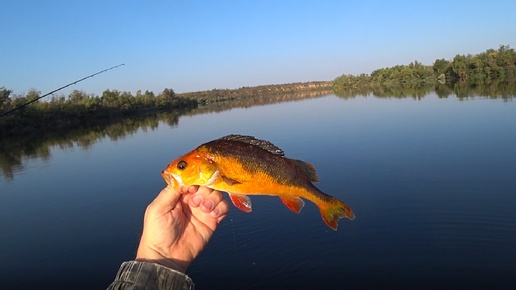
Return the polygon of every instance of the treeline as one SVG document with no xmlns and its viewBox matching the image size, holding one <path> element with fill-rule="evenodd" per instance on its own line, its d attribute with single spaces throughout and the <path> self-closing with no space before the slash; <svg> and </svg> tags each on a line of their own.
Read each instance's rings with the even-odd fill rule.
<svg viewBox="0 0 516 290">
<path fill-rule="evenodd" d="M 324 81 L 314 81 L 314 82 L 282 84 L 274 85 L 266 85 L 250 87 L 244 87 L 236 89 L 216 89 L 204 91 L 193 92 L 178 94 L 178 96 L 184 97 L 190 99 L 195 100 L 200 104 L 207 104 L 225 101 L 239 100 L 248 98 L 267 97 L 282 94 L 288 94 L 312 91 L 327 90 L 331 89 L 332 83 Z"/>
<path fill-rule="evenodd" d="M 50 130 L 67 130 L 86 125 L 95 126 L 96 124 L 110 122 L 115 119 L 123 118 L 137 114 L 161 111 L 165 111 L 177 113 L 183 113 L 202 105 L 214 105 L 223 102 L 256 99 L 258 103 L 263 98 L 277 95 L 326 90 L 331 89 L 331 82 L 310 82 L 306 83 L 295 83 L 276 85 L 267 85 L 251 87 L 244 87 L 237 89 L 217 89 L 205 91 L 177 94 L 171 89 L 164 89 L 159 95 L 149 91 L 138 91 L 135 96 L 129 92 L 123 92 L 116 90 L 106 90 L 99 96 L 76 90 L 66 96 L 53 96 L 47 101 L 37 101 L 7 116 L 0 117 L 0 137 L 15 136 L 26 134 L 42 134 Z M 0 87 L 0 114 L 8 111 L 40 97 L 40 93 L 34 89 L 23 95 L 17 95 L 4 87 Z"/>
<path fill-rule="evenodd" d="M 172 89 L 164 89 L 162 93 L 157 95 L 150 91 L 138 91 L 135 96 L 128 92 L 123 92 L 115 90 L 106 90 L 99 96 L 75 90 L 66 97 L 62 96 L 57 97 L 53 96 L 49 101 L 37 101 L 25 107 L 6 116 L 0 117 L 0 137 L 35 133 L 40 134 L 49 130 L 64 130 L 88 124 L 92 125 L 109 122 L 115 119 L 137 114 L 161 111 L 185 111 L 197 107 L 196 101 L 177 96 Z M 0 113 L 9 111 L 39 97 L 41 93 L 33 89 L 25 95 L 14 95 L 11 90 L 0 87 Z"/>
<path fill-rule="evenodd" d="M 419 87 L 433 85 L 438 81 L 441 83 L 446 83 L 453 86 L 455 83 L 472 84 L 489 84 L 494 81 L 501 83 L 516 83 L 516 51 L 507 45 L 501 45 L 498 50 L 489 49 L 484 52 L 474 55 L 456 55 L 452 60 L 438 59 L 430 66 L 416 61 L 407 65 L 399 65 L 392 67 L 379 69 L 374 71 L 370 74 L 352 75 L 348 74 L 337 77 L 332 84 L 332 90 L 338 91 L 361 88 L 361 89 L 372 90 L 381 87 Z"/>
<path fill-rule="evenodd" d="M 265 95 L 257 98 L 239 98 L 223 100 L 220 100 L 216 102 L 206 103 L 203 102 L 195 109 L 186 113 L 188 115 L 192 115 L 216 112 L 220 112 L 237 108 L 248 108 L 258 106 L 263 106 L 280 103 L 289 102 L 293 102 L 307 99 L 320 97 L 333 94 L 332 89 L 322 89 L 318 90 L 302 91 L 297 92 Z"/>
</svg>

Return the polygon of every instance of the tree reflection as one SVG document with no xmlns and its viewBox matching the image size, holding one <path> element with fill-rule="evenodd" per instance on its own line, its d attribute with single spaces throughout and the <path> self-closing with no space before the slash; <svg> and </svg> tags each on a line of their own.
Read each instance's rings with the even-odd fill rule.
<svg viewBox="0 0 516 290">
<path fill-rule="evenodd" d="M 380 98 L 411 98 L 416 100 L 420 100 L 433 91 L 440 98 L 456 97 L 460 99 L 479 97 L 486 97 L 494 99 L 499 98 L 506 100 L 513 99 L 516 95 L 516 84 L 504 82 L 492 81 L 493 82 L 480 84 L 463 82 L 459 82 L 452 84 L 444 83 L 444 84 L 437 82 L 433 85 L 408 87 L 386 86 L 379 86 L 363 88 L 351 88 L 335 91 L 336 95 L 345 99 L 354 98 L 360 96 L 372 96 Z"/>
<path fill-rule="evenodd" d="M 4 177 L 8 180 L 12 180 L 16 172 L 23 171 L 24 167 L 23 164 L 25 160 L 35 158 L 46 160 L 51 159 L 51 149 L 55 147 L 62 149 L 67 149 L 77 147 L 83 150 L 89 150 L 92 145 L 105 138 L 112 140 L 123 140 L 127 135 L 131 135 L 140 130 L 144 131 L 157 129 L 162 122 L 171 126 L 176 126 L 179 119 L 180 113 L 176 112 L 169 113 L 158 113 L 142 116 L 137 116 L 125 119 L 109 120 L 105 120 L 88 125 L 86 124 L 80 127 L 65 131 L 46 132 L 45 134 L 28 134 L 19 136 L 15 138 L 6 138 L 0 141 L 0 169 Z"/>
<path fill-rule="evenodd" d="M 68 130 L 60 130 L 40 132 L 34 132 L 0 140 L 0 169 L 5 179 L 12 180 L 16 173 L 24 170 L 24 161 L 33 158 L 47 160 L 51 159 L 51 149 L 55 147 L 65 149 L 77 147 L 83 150 L 88 150 L 96 143 L 105 138 L 112 140 L 123 140 L 126 136 L 134 134 L 139 130 L 146 131 L 155 131 L 160 125 L 177 126 L 181 115 L 193 115 L 224 111 L 236 108 L 247 108 L 285 102 L 291 102 L 334 94 L 341 98 L 348 99 L 358 97 L 397 98 L 409 98 L 420 100 L 430 93 L 435 92 L 440 99 L 455 96 L 460 99 L 475 97 L 501 98 L 507 100 L 514 98 L 516 94 L 516 87 L 514 83 L 499 83 L 494 81 L 484 84 L 456 83 L 452 85 L 437 83 L 433 86 L 391 87 L 358 87 L 345 89 L 334 92 L 325 88 L 317 90 L 255 96 L 246 96 L 208 101 L 199 101 L 198 107 L 168 112 L 158 112 L 114 119 L 110 118 L 104 118 L 85 123 Z"/>
</svg>

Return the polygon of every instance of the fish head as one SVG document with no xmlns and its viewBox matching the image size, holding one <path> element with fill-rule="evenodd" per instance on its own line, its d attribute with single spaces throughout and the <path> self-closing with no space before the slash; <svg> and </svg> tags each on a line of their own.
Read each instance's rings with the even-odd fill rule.
<svg viewBox="0 0 516 290">
<path fill-rule="evenodd" d="M 164 171 L 162 171 L 162 176 L 167 183 L 175 189 L 178 190 L 181 186 L 185 185 L 187 186 L 192 185 L 211 186 L 219 176 L 219 171 L 215 162 L 211 158 L 195 153 L 190 153 L 176 159 L 170 163 Z"/>
</svg>

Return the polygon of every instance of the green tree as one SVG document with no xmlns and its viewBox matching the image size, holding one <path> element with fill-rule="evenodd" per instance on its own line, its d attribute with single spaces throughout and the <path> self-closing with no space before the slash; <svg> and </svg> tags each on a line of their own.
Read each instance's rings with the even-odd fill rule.
<svg viewBox="0 0 516 290">
<path fill-rule="evenodd" d="M 85 99 L 88 99 L 89 97 L 84 91 L 76 90 L 74 90 L 69 94 L 68 99 L 69 104 L 77 105 L 81 105 Z"/>
<path fill-rule="evenodd" d="M 40 97 L 41 93 L 42 92 L 35 90 L 37 89 L 32 88 L 32 90 L 31 88 L 27 94 L 26 93 L 26 98 L 29 100 L 34 100 Z"/>
<path fill-rule="evenodd" d="M 12 92 L 13 91 L 9 90 L 2 86 L 1 88 L 0 86 L 0 109 L 4 109 L 3 108 L 8 106 L 10 100 L 10 96 Z"/>
<path fill-rule="evenodd" d="M 450 66 L 450 62 L 444 59 L 436 59 L 432 67 L 435 74 L 436 75 L 445 74 L 445 75 L 449 73 Z"/>
<path fill-rule="evenodd" d="M 83 99 L 82 98 L 81 105 L 88 111 L 93 112 L 98 111 L 101 107 L 102 103 L 100 98 L 96 96 L 90 96 L 90 97 Z"/>
<path fill-rule="evenodd" d="M 138 94 L 137 92 L 136 99 L 136 103 L 138 107 L 146 108 L 154 106 L 156 100 L 154 93 L 151 91 L 146 90 L 144 94 L 141 94 L 141 92 Z"/>
<path fill-rule="evenodd" d="M 156 106 L 160 107 L 161 108 L 169 107 L 173 105 L 175 101 L 175 96 L 176 98 L 175 92 L 171 89 L 165 88 L 161 94 L 156 97 Z"/>
<path fill-rule="evenodd" d="M 454 77 L 459 80 L 467 80 L 467 72 L 468 62 L 467 59 L 469 58 L 463 55 L 456 55 L 453 59 L 452 64 L 451 66 Z"/>
<path fill-rule="evenodd" d="M 120 92 L 116 90 L 110 91 L 112 90 L 106 89 L 102 94 L 101 98 L 101 102 L 102 106 L 106 108 L 115 109 L 120 107 L 119 96 L 120 96 Z"/>
<path fill-rule="evenodd" d="M 135 109 L 136 105 L 136 101 L 133 95 L 129 92 L 124 92 L 119 95 L 119 107 L 125 111 L 130 111 Z"/>
</svg>

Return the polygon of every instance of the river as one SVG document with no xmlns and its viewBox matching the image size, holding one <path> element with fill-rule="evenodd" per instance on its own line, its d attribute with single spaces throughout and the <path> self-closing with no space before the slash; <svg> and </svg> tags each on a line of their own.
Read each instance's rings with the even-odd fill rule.
<svg viewBox="0 0 516 290">
<path fill-rule="evenodd" d="M 516 284 L 516 107 L 512 98 L 468 97 L 439 97 L 433 92 L 420 97 L 384 98 L 368 95 L 344 98 L 332 94 L 293 101 L 182 116 L 174 121 L 155 120 L 149 124 L 122 130 L 123 134 L 103 131 L 87 141 L 81 136 L 48 144 L 27 155 L 2 152 L 2 171 L 0 175 L 0 278 L 2 289 L 42 288 L 63 289 L 105 289 L 113 279 L 121 263 L 134 258 L 141 231 L 144 209 L 165 185 L 160 173 L 171 160 L 210 140 L 230 134 L 242 134 L 268 140 L 284 150 L 287 157 L 308 161 L 316 167 L 320 180 L 317 185 L 321 190 L 342 200 L 352 208 L 357 216 L 355 220 L 341 219 L 336 233 L 325 225 L 316 206 L 308 201 L 300 215 L 293 214 L 277 197 L 253 196 L 253 213 L 244 213 L 233 206 L 205 250 L 188 270 L 198 289 L 292 289 L 296 288 L 355 289 L 375 289 L 389 287 L 400 289 L 447 289 L 488 287 L 492 289 L 512 289 Z"/>
</svg>

